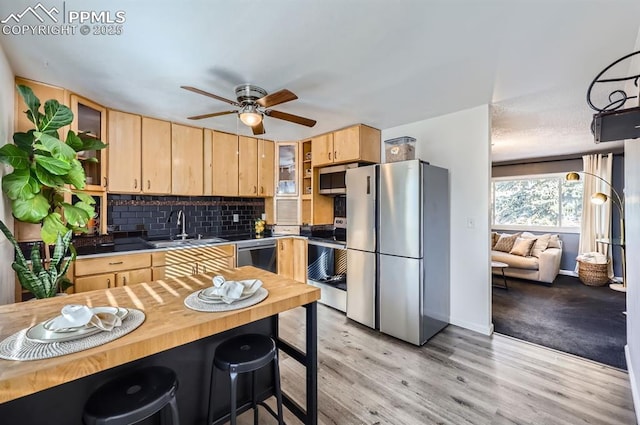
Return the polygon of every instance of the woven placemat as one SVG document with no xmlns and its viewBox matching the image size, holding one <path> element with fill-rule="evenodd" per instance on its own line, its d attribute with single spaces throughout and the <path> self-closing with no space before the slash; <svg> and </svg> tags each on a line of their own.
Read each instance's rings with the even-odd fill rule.
<svg viewBox="0 0 640 425">
<path fill-rule="evenodd" d="M 24 361 L 47 359 L 77 352 L 95 347 L 107 343 L 123 336 L 131 332 L 141 325 L 145 320 L 145 315 L 142 311 L 135 309 L 128 309 L 128 314 L 122 321 L 122 325 L 108 332 L 99 332 L 83 338 L 71 341 L 46 343 L 42 343 L 31 341 L 26 338 L 27 329 L 22 330 L 14 334 L 0 342 L 0 359 Z"/>
<path fill-rule="evenodd" d="M 198 298 L 198 293 L 201 291 L 196 291 L 185 298 L 184 302 L 185 306 L 193 310 L 204 312 L 222 312 L 245 308 L 256 304 L 267 298 L 268 292 L 266 289 L 261 287 L 251 297 L 228 304 L 224 303 L 208 303 L 204 302 Z"/>
</svg>

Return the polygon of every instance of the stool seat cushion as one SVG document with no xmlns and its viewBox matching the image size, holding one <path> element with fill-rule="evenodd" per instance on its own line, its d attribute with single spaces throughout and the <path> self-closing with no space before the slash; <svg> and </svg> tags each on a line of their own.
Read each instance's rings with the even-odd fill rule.
<svg viewBox="0 0 640 425">
<path fill-rule="evenodd" d="M 152 415 L 168 404 L 175 395 L 178 385 L 177 377 L 174 371 L 166 367 L 152 366 L 142 368 L 108 382 L 102 386 L 91 395 L 84 408 L 84 419 L 86 423 L 93 423 L 98 419 L 108 419 L 105 423 L 122 423 L 118 420 L 127 418 L 128 423 L 136 422 Z"/>
<path fill-rule="evenodd" d="M 225 341 L 218 346 L 215 352 L 214 363 L 216 367 L 222 370 L 228 370 L 232 369 L 236 372 L 241 373 L 256 370 L 264 366 L 274 359 L 276 354 L 276 345 L 272 338 L 266 335 L 254 334 L 243 334 L 231 338 Z"/>
</svg>

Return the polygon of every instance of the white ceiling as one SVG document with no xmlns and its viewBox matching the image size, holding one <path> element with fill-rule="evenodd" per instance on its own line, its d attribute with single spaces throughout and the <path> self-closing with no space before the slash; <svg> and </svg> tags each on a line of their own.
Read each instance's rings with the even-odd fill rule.
<svg viewBox="0 0 640 425">
<path fill-rule="evenodd" d="M 383 129 L 485 104 L 493 104 L 492 138 L 494 162 L 547 157 L 618 147 L 621 143 L 594 144 L 589 127 L 592 112 L 585 101 L 588 84 L 607 64 L 639 48 L 640 0 L 344 0 L 128 1 L 42 0 L 42 5 L 67 11 L 124 11 L 123 35 L 0 35 L 1 44 L 16 75 L 63 86 L 109 107 L 235 133 L 238 125 L 234 114 L 195 122 L 184 117 L 229 109 L 227 104 L 180 89 L 179 85 L 190 85 L 234 100 L 233 86 L 247 82 L 261 86 L 270 93 L 285 87 L 298 95 L 299 99 L 273 108 L 318 120 L 312 129 L 266 117 L 266 138 L 279 141 L 300 139 L 360 122 Z M 38 0 L 16 0 L 0 2 L 0 20 L 36 4 Z M 36 17 L 25 15 L 20 23 L 38 24 Z M 249 134 L 251 130 L 240 124 L 240 134 Z"/>
</svg>

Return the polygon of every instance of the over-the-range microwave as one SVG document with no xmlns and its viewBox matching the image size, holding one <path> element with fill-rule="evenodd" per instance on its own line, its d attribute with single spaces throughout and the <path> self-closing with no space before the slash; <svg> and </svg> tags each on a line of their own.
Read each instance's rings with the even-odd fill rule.
<svg viewBox="0 0 640 425">
<path fill-rule="evenodd" d="M 346 170 L 352 168 L 356 168 L 361 164 L 355 163 L 345 164 L 319 168 L 319 193 L 325 195 L 339 195 L 346 194 Z"/>
</svg>

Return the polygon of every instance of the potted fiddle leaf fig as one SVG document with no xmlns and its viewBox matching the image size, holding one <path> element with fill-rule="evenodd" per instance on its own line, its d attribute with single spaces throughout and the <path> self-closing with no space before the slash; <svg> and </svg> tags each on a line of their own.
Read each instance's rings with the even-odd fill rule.
<svg viewBox="0 0 640 425">
<path fill-rule="evenodd" d="M 86 187 L 86 176 L 81 163 L 77 158 L 77 152 L 88 150 L 101 150 L 107 145 L 96 139 L 69 131 L 64 141 L 59 138 L 59 130 L 73 121 L 73 113 L 68 107 L 53 99 L 46 101 L 42 110 L 40 101 L 29 87 L 18 84 L 17 89 L 27 107 L 25 114 L 35 127 L 27 132 L 16 132 L 13 136 L 13 144 L 8 143 L 0 148 L 0 161 L 11 166 L 14 170 L 2 178 L 2 191 L 11 202 L 11 211 L 16 220 L 41 225 L 41 238 L 45 244 L 55 244 L 53 254 L 47 265 L 39 250 L 38 245 L 34 243 L 29 262 L 25 257 L 9 228 L 0 220 L 0 230 L 15 247 L 15 259 L 12 265 L 22 286 L 34 294 L 36 298 L 52 297 L 68 288 L 72 284 L 65 276 L 70 264 L 75 261 L 76 253 L 72 243 L 72 233 L 87 232 L 87 223 L 95 214 L 93 197 L 80 191 Z M 70 195 L 75 195 L 79 201 L 72 204 Z M 69 259 L 64 258 L 69 250 L 71 254 Z"/>
</svg>

